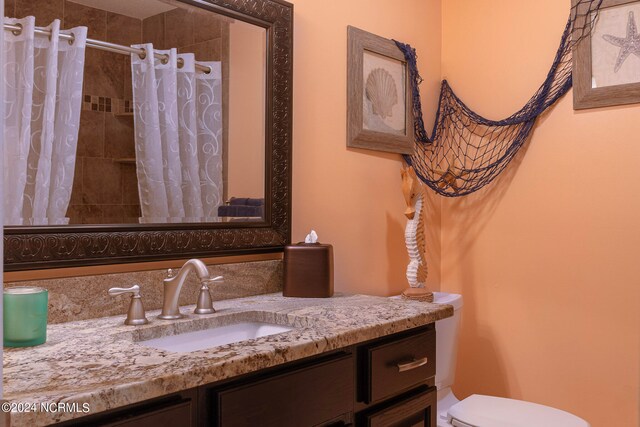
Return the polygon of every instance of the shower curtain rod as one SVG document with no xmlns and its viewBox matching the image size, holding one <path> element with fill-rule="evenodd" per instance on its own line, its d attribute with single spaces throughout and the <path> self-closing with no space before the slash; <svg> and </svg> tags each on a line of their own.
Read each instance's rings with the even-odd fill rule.
<svg viewBox="0 0 640 427">
<path fill-rule="evenodd" d="M 146 50 L 142 48 L 137 48 L 120 45 L 103 41 L 86 38 L 86 45 L 97 49 L 122 54 L 136 54 L 143 60 L 146 56 Z M 8 24 L 4 23 L 4 31 L 10 31 L 15 35 L 21 34 L 23 28 L 21 24 Z M 51 31 L 47 30 L 42 27 L 35 27 L 35 34 L 47 36 L 51 36 Z M 73 34 L 65 34 L 59 31 L 59 38 L 73 43 L 74 38 Z M 195 65 L 196 70 L 201 71 L 207 74 L 211 73 L 211 68 L 197 63 Z M 154 52 L 154 56 L 164 62 L 168 61 L 169 55 L 157 53 Z M 179 69 L 183 66 L 184 62 L 180 57 L 177 61 Z"/>
</svg>

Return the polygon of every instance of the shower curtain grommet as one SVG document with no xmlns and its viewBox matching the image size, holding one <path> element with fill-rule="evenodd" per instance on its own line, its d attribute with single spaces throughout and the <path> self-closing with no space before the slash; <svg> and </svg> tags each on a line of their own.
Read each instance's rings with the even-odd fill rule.
<svg viewBox="0 0 640 427">
<path fill-rule="evenodd" d="M 18 36 L 22 34 L 23 29 L 23 25 L 19 23 L 16 23 L 15 26 L 19 27 L 19 29 L 13 30 L 11 32 L 14 36 Z"/>
</svg>

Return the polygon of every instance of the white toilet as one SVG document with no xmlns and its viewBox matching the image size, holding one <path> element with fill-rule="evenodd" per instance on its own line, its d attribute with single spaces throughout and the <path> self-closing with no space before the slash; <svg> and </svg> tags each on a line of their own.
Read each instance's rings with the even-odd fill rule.
<svg viewBox="0 0 640 427">
<path fill-rule="evenodd" d="M 451 304 L 454 308 L 454 316 L 436 322 L 436 349 L 437 353 L 436 382 L 438 398 L 437 406 L 438 412 L 437 427 L 589 427 L 589 423 L 569 413 L 553 408 L 533 403 L 510 399 L 480 395 L 473 395 L 461 401 L 456 398 L 451 389 L 454 382 L 459 328 L 462 304 L 462 295 L 434 292 L 434 303 Z"/>
</svg>

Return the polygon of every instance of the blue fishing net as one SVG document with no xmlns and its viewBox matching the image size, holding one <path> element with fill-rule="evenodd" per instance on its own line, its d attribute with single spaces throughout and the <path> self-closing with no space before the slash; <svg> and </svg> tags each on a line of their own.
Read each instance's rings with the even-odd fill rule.
<svg viewBox="0 0 640 427">
<path fill-rule="evenodd" d="M 406 162 L 413 166 L 419 178 L 440 195 L 451 197 L 463 196 L 475 192 L 493 181 L 507 166 L 528 139 L 538 117 L 572 88 L 572 50 L 576 43 L 588 36 L 603 0 L 579 0 L 574 3 L 556 55 L 550 70 L 544 82 L 523 108 L 507 118 L 497 121 L 487 119 L 473 111 L 458 98 L 446 80 L 442 82 L 437 115 L 431 137 L 427 134 L 422 117 L 422 108 L 418 87 L 422 80 L 418 72 L 416 51 L 410 45 L 395 41 L 405 57 L 409 68 L 413 102 L 415 145 L 414 155 L 405 155 Z"/>
</svg>

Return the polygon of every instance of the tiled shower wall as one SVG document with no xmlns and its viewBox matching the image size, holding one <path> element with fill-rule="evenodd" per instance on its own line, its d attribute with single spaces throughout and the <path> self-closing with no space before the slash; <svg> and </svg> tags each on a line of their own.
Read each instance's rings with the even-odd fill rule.
<svg viewBox="0 0 640 427">
<path fill-rule="evenodd" d="M 71 224 L 138 223 L 140 211 L 135 164 L 133 117 L 130 104 L 132 99 L 130 59 L 125 55 L 86 48 L 82 111 L 72 198 L 67 214 Z M 151 42 L 158 48 L 176 47 L 181 52 L 194 52 L 197 60 L 223 60 L 223 76 L 228 76 L 228 46 L 229 20 L 220 20 L 205 12 L 190 12 L 180 9 L 149 17 L 143 21 L 130 17 L 89 7 L 65 0 L 5 0 L 5 16 L 16 17 L 35 16 L 37 26 L 46 26 L 56 18 L 61 20 L 63 29 L 82 25 L 88 27 L 88 37 L 123 45 Z M 223 114 L 226 119 L 226 101 L 228 94 L 223 93 Z M 223 92 L 228 91 L 228 84 L 223 82 Z"/>
</svg>

